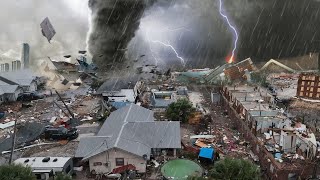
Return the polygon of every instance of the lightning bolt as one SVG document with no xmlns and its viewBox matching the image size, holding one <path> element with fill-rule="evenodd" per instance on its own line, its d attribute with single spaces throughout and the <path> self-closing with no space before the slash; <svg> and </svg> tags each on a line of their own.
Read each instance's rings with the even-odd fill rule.
<svg viewBox="0 0 320 180">
<path fill-rule="evenodd" d="M 224 13 L 223 15 L 222 8 L 222 0 L 219 0 L 220 4 L 219 5 L 219 11 L 221 16 L 225 19 L 229 26 L 233 31 L 235 36 L 234 45 L 232 52 L 232 55 L 228 62 L 228 63 L 232 63 L 234 58 L 236 49 L 237 49 L 238 35 L 236 28 L 231 24 L 228 18 Z"/>
<path fill-rule="evenodd" d="M 155 61 L 155 65 L 158 66 L 158 59 L 155 55 L 155 53 L 152 49 L 150 43 L 151 42 L 148 33 L 149 35 L 148 31 L 149 32 L 148 28 L 146 31 L 146 37 L 148 42 L 148 46 L 151 53 L 151 55 L 154 59 Z"/>
<path fill-rule="evenodd" d="M 168 44 L 165 43 L 157 40 L 154 41 L 151 41 L 151 42 L 160 44 L 167 47 L 171 48 L 176 55 L 177 58 L 180 59 L 181 62 L 184 67 L 186 65 L 185 61 L 178 53 L 172 45 Z"/>
</svg>

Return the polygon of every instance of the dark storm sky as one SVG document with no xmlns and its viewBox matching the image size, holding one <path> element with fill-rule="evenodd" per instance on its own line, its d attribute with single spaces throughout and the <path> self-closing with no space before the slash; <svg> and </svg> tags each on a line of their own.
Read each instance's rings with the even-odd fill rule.
<svg viewBox="0 0 320 180">
<path fill-rule="evenodd" d="M 104 63 L 113 62 L 115 56 L 109 55 L 115 52 L 103 45 L 115 39 L 112 43 L 121 42 L 130 42 L 129 47 L 128 56 L 129 62 L 138 57 L 142 54 L 146 54 L 145 60 L 153 62 L 157 59 L 164 62 L 164 64 L 180 63 L 175 54 L 170 48 L 151 42 L 153 41 L 161 41 L 172 45 L 176 50 L 188 63 L 194 67 L 202 67 L 224 63 L 226 57 L 232 51 L 233 37 L 232 32 L 219 14 L 218 7 L 218 0 L 159 0 L 153 3 L 149 1 L 139 1 L 144 3 L 132 3 L 138 8 L 132 8 L 130 4 L 125 3 L 120 6 L 115 5 L 116 13 L 111 13 L 115 1 L 108 1 L 107 8 L 102 8 L 104 13 L 98 13 L 100 22 L 96 24 L 93 30 L 100 33 L 93 33 L 100 41 L 95 41 L 91 45 L 93 55 L 102 54 L 106 54 L 96 62 Z M 223 0 L 225 12 L 229 17 L 239 32 L 239 39 L 237 53 L 237 61 L 250 57 L 255 61 L 264 61 L 273 58 L 291 57 L 306 54 L 318 48 L 320 51 L 320 39 L 319 34 L 320 18 L 319 14 L 320 2 L 316 0 Z M 139 18 L 135 18 L 133 23 L 124 23 L 116 19 L 129 20 L 133 18 L 126 18 L 132 11 L 136 11 L 134 14 L 139 14 Z M 113 24 L 109 27 L 114 30 L 106 32 L 106 24 L 103 20 L 114 19 Z M 144 11 L 142 16 L 137 11 Z M 122 41 L 121 37 L 130 38 Z M 128 24 L 134 24 L 134 26 L 128 26 Z M 128 36 L 122 35 L 127 33 Z M 135 32 L 134 37 L 132 32 Z"/>
</svg>

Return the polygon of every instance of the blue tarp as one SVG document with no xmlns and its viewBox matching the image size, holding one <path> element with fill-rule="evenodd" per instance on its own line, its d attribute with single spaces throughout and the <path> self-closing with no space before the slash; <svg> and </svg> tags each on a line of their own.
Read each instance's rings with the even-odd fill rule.
<svg viewBox="0 0 320 180">
<path fill-rule="evenodd" d="M 214 156 L 214 149 L 212 148 L 201 148 L 200 150 L 199 157 L 204 158 L 210 159 L 213 160 Z"/>
</svg>

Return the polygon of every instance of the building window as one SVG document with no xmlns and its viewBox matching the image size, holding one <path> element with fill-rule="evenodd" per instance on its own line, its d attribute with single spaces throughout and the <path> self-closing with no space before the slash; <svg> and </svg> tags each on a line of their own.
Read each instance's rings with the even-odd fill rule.
<svg viewBox="0 0 320 180">
<path fill-rule="evenodd" d="M 114 159 L 116 160 L 116 166 L 123 166 L 124 164 L 124 158 L 118 158 Z"/>
<path fill-rule="evenodd" d="M 318 88 L 317 92 L 320 92 L 320 88 Z"/>
<path fill-rule="evenodd" d="M 314 82 L 311 82 L 311 86 L 314 86 Z"/>
<path fill-rule="evenodd" d="M 309 97 L 312 97 L 314 95 L 311 93 L 309 93 Z"/>
<path fill-rule="evenodd" d="M 304 91 L 304 87 L 301 87 L 301 91 Z"/>
<path fill-rule="evenodd" d="M 306 80 L 306 77 L 304 76 L 302 76 L 302 80 Z"/>
<path fill-rule="evenodd" d="M 311 86 L 310 91 L 313 92 L 313 87 L 312 88 Z"/>
<path fill-rule="evenodd" d="M 94 161 L 93 166 L 101 166 L 102 164 L 102 162 L 95 162 Z"/>
<path fill-rule="evenodd" d="M 300 92 L 300 96 L 303 96 L 303 92 Z"/>
<path fill-rule="evenodd" d="M 301 85 L 305 85 L 305 81 L 302 81 Z"/>
</svg>

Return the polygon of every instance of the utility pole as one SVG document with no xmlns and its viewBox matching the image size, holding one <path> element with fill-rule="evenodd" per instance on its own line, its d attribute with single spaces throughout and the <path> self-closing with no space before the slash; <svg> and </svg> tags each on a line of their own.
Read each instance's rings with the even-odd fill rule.
<svg viewBox="0 0 320 180">
<path fill-rule="evenodd" d="M 59 93 L 58 93 L 56 89 L 55 91 L 57 94 L 59 98 L 62 102 L 71 116 L 73 119 L 75 118 L 74 115 L 70 110 L 63 100 Z"/>
<path fill-rule="evenodd" d="M 14 149 L 15 145 L 16 133 L 17 119 L 17 115 L 18 114 L 14 113 L 15 117 L 14 130 L 12 140 L 12 144 L 11 151 L 10 155 L 9 164 L 12 164 L 13 156 Z"/>
</svg>

